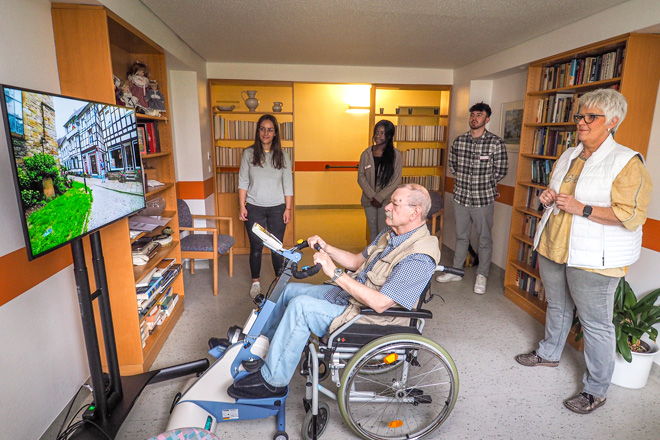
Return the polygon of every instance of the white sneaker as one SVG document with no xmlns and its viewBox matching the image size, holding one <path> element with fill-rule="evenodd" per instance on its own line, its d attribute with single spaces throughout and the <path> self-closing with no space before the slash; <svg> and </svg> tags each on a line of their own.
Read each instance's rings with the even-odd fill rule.
<svg viewBox="0 0 660 440">
<path fill-rule="evenodd" d="M 251 298 L 255 299 L 254 298 L 261 293 L 261 286 L 259 281 L 255 281 L 257 282 L 253 282 L 251 286 L 250 293 Z"/>
<path fill-rule="evenodd" d="M 485 276 L 477 274 L 476 279 L 474 287 L 474 293 L 482 295 L 485 294 L 486 288 L 487 279 Z"/>
<path fill-rule="evenodd" d="M 443 274 L 436 277 L 436 281 L 442 283 L 457 281 L 461 281 L 462 277 L 457 275 L 448 273 Z"/>
</svg>

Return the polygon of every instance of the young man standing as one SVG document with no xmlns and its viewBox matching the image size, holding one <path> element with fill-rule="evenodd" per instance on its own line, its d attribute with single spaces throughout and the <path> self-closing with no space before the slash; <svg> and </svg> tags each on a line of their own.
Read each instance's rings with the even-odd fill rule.
<svg viewBox="0 0 660 440">
<path fill-rule="evenodd" d="M 494 201 L 498 195 L 496 183 L 506 176 L 508 169 L 508 160 L 505 143 L 502 139 L 486 130 L 485 126 L 490 121 L 491 109 L 488 104 L 481 102 L 469 108 L 469 131 L 457 137 L 450 148 L 448 160 L 449 169 L 455 175 L 454 196 L 454 207 L 456 226 L 456 247 L 453 266 L 459 268 L 463 267 L 467 254 L 471 229 L 473 223 L 479 238 L 478 252 L 479 262 L 474 289 L 475 294 L 484 294 L 490 265 L 493 245 L 491 231 L 493 223 Z M 439 282 L 461 281 L 461 276 L 446 273 L 435 278 Z"/>
</svg>

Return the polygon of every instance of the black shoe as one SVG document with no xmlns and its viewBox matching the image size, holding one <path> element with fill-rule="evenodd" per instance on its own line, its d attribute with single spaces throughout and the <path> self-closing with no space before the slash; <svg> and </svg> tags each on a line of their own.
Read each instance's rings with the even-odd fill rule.
<svg viewBox="0 0 660 440">
<path fill-rule="evenodd" d="M 208 342 L 210 349 L 212 349 L 218 346 L 225 348 L 229 347 L 231 344 L 227 338 L 221 338 L 211 337 Z"/>
<path fill-rule="evenodd" d="M 280 397 L 284 397 L 287 393 L 287 387 L 275 387 L 267 383 L 262 376 L 260 370 L 259 370 L 238 380 L 227 389 L 227 394 L 231 397 L 237 399 L 258 399 Z"/>
</svg>

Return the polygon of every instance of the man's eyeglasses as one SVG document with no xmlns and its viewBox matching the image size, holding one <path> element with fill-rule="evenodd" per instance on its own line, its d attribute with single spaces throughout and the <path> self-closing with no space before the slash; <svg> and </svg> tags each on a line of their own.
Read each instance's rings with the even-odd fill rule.
<svg viewBox="0 0 660 440">
<path fill-rule="evenodd" d="M 267 128 L 267 127 L 262 126 L 258 129 L 263 133 L 273 133 L 275 132 L 274 128 L 270 127 Z"/>
<path fill-rule="evenodd" d="M 577 124 L 581 121 L 583 118 L 586 124 L 591 124 L 598 117 L 605 117 L 605 115 L 603 114 L 598 114 L 588 113 L 583 115 L 581 114 L 574 114 L 573 118 L 575 123 Z"/>
</svg>

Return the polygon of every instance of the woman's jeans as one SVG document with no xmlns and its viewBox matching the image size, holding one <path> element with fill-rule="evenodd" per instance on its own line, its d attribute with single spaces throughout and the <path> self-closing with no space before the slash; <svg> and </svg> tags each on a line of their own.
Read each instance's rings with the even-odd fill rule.
<svg viewBox="0 0 660 440">
<path fill-rule="evenodd" d="M 317 285 L 302 283 L 289 283 L 286 287 L 275 306 L 269 319 L 265 325 L 262 334 L 270 339 L 270 346 L 261 371 L 263 378 L 268 384 L 278 387 L 286 386 L 295 372 L 303 351 L 311 333 L 319 337 L 324 336 L 333 320 L 338 316 L 342 314 L 346 307 L 331 303 L 325 299 L 325 294 L 333 285 Z"/>
<path fill-rule="evenodd" d="M 285 204 L 269 207 L 261 207 L 247 203 L 246 206 L 248 213 L 245 224 L 250 243 L 250 252 L 249 261 L 252 279 L 258 279 L 260 275 L 262 258 L 263 244 L 262 240 L 252 232 L 253 223 L 258 223 L 281 241 L 283 241 L 286 227 L 283 218 L 285 210 Z M 279 272 L 283 264 L 283 257 L 274 252 L 271 252 L 271 258 L 276 277 Z"/>
<path fill-rule="evenodd" d="M 605 397 L 613 374 L 615 350 L 615 331 L 613 323 L 613 312 L 614 292 L 619 282 L 619 278 L 605 276 L 554 262 L 540 255 L 539 263 L 540 273 L 546 293 L 547 305 L 545 327 L 545 339 L 540 342 L 537 354 L 544 359 L 555 362 L 559 361 L 569 332 L 572 325 L 573 311 L 576 307 L 584 335 L 584 352 L 586 371 L 583 377 L 583 391 L 600 398 Z"/>
</svg>

